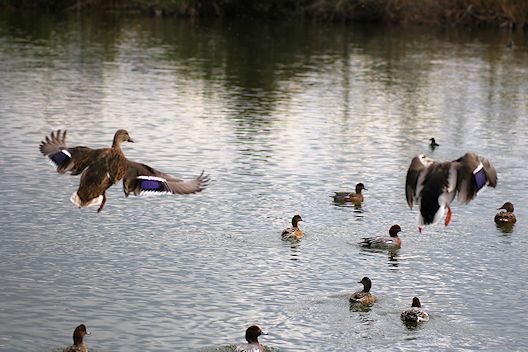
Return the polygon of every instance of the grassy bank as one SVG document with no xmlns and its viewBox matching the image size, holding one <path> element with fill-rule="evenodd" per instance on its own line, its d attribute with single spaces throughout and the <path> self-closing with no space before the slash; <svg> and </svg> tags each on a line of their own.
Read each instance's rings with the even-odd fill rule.
<svg viewBox="0 0 528 352">
<path fill-rule="evenodd" d="M 0 0 L 0 7 L 12 10 L 43 10 L 52 12 L 97 10 L 106 11 L 133 11 L 166 16 L 215 17 L 233 17 L 244 16 L 270 18 L 298 18 L 339 21 L 369 21 L 387 23 L 404 23 L 435 25 L 470 25 L 489 24 L 513 28 L 528 29 L 528 1 L 524 0 Z"/>
</svg>

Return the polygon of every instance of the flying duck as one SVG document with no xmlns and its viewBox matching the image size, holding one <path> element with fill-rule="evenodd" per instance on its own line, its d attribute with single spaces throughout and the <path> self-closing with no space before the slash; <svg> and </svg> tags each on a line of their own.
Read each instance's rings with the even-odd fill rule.
<svg viewBox="0 0 528 352">
<path fill-rule="evenodd" d="M 513 212 L 514 211 L 514 207 L 512 203 L 508 202 L 506 202 L 499 208 L 496 210 L 505 210 L 503 211 L 499 211 L 495 216 L 494 221 L 498 224 L 514 224 L 516 221 L 516 217 Z"/>
<path fill-rule="evenodd" d="M 414 297 L 412 303 L 411 308 L 404 310 L 401 314 L 401 320 L 405 323 L 416 323 L 425 322 L 429 320 L 429 316 L 427 312 L 423 311 L 421 307 L 421 303 L 418 297 Z"/>
<path fill-rule="evenodd" d="M 402 231 L 400 226 L 396 224 L 392 226 L 389 230 L 389 237 L 385 237 L 363 238 L 359 245 L 365 248 L 388 249 L 395 249 L 400 248 L 401 244 L 401 240 L 397 233 Z"/>
<path fill-rule="evenodd" d="M 360 291 L 355 292 L 350 298 L 350 303 L 360 303 L 364 305 L 369 305 L 375 302 L 376 299 L 375 296 L 370 293 L 371 286 L 372 284 L 370 278 L 366 277 L 363 277 L 361 281 L 358 282 L 363 284 L 363 289 Z"/>
<path fill-rule="evenodd" d="M 125 156 L 121 148 L 122 142 L 134 142 L 126 130 L 120 129 L 115 134 L 111 148 L 94 149 L 83 146 L 68 147 L 66 143 L 66 131 L 57 130 L 40 143 L 40 150 L 55 168 L 58 173 L 63 174 L 68 172 L 72 175 L 81 175 L 80 183 L 77 191 L 73 193 L 70 200 L 79 207 L 87 207 L 99 205 L 98 212 L 102 210 L 106 201 L 106 190 L 122 179 L 125 195 L 186 194 L 200 192 L 207 186 L 209 179 L 207 175 L 201 174 L 193 180 L 184 181 L 165 174 L 147 165 L 129 160 Z"/>
<path fill-rule="evenodd" d="M 245 336 L 247 343 L 243 344 L 237 345 L 235 352 L 264 352 L 265 350 L 263 346 L 258 342 L 258 337 L 262 335 L 267 335 L 258 325 L 254 325 L 249 327 L 246 331 Z"/>
<path fill-rule="evenodd" d="M 429 141 L 430 139 L 430 143 L 429 145 L 432 150 L 433 150 L 440 145 L 435 141 L 435 138 L 430 138 Z"/>
<path fill-rule="evenodd" d="M 296 240 L 301 238 L 304 237 L 304 233 L 299 229 L 298 224 L 301 221 L 303 221 L 300 215 L 295 215 L 292 219 L 292 227 L 287 228 L 282 231 L 281 236 L 283 240 Z"/>
<path fill-rule="evenodd" d="M 364 198 L 363 193 L 362 195 L 362 190 L 367 190 L 362 182 L 355 185 L 355 192 L 335 192 L 334 198 L 334 202 L 339 203 L 351 202 L 357 205 L 359 205 L 363 202 Z"/>
<path fill-rule="evenodd" d="M 409 167 L 406 178 L 406 187 L 405 191 L 407 203 L 412 210 L 413 204 L 420 205 L 419 224 L 419 231 L 423 230 L 423 225 L 436 224 L 443 216 L 447 207 L 447 214 L 444 222 L 446 226 L 450 223 L 452 214 L 450 205 L 457 193 L 460 204 L 467 204 L 475 197 L 480 190 L 486 186 L 495 187 L 497 183 L 496 170 L 488 159 L 473 153 L 467 153 L 460 158 L 452 161 L 440 162 L 435 161 L 424 155 L 420 155 L 413 158 Z"/>
<path fill-rule="evenodd" d="M 90 335 L 90 332 L 88 332 L 85 325 L 81 324 L 81 325 L 77 326 L 74 331 L 73 334 L 73 338 L 74 344 L 70 346 L 63 349 L 63 352 L 88 352 L 88 348 L 87 346 L 83 341 L 84 336 L 86 335 Z"/>
</svg>

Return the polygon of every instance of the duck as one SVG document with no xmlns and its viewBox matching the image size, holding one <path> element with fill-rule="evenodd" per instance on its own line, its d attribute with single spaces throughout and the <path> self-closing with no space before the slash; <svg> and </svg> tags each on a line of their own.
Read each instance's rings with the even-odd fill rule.
<svg viewBox="0 0 528 352">
<path fill-rule="evenodd" d="M 90 332 L 89 332 L 84 324 L 79 324 L 75 329 L 73 333 L 73 341 L 74 341 L 73 345 L 67 347 L 63 349 L 63 352 L 88 352 L 88 347 L 83 341 L 84 336 L 89 335 L 90 335 Z"/>
<path fill-rule="evenodd" d="M 433 150 L 440 145 L 436 142 L 435 138 L 430 138 L 429 141 L 430 139 L 430 143 L 429 145 L 432 150 Z"/>
<path fill-rule="evenodd" d="M 429 314 L 421 309 L 421 303 L 418 297 L 413 297 L 411 308 L 405 310 L 400 314 L 401 320 L 405 323 L 418 323 L 425 322 L 429 320 Z"/>
<path fill-rule="evenodd" d="M 247 343 L 237 345 L 235 352 L 264 352 L 265 350 L 263 346 L 258 342 L 258 337 L 262 335 L 267 335 L 259 325 L 253 325 L 246 329 L 245 336 Z"/>
<path fill-rule="evenodd" d="M 294 215 L 292 219 L 292 227 L 287 228 L 282 231 L 281 236 L 283 240 L 296 240 L 300 239 L 305 236 L 304 235 L 303 231 L 298 227 L 298 223 L 303 220 L 300 215 Z"/>
<path fill-rule="evenodd" d="M 402 232 L 400 225 L 396 224 L 391 226 L 389 230 L 389 237 L 382 237 L 384 236 L 379 237 L 363 238 L 359 245 L 365 248 L 388 249 L 397 249 L 401 247 L 401 240 L 397 233 Z"/>
<path fill-rule="evenodd" d="M 79 207 L 89 207 L 99 205 L 97 212 L 102 210 L 106 202 L 106 191 L 118 181 L 123 180 L 123 188 L 126 198 L 130 195 L 186 194 L 201 192 L 208 185 L 209 177 L 202 172 L 199 176 L 191 180 L 181 180 L 159 171 L 145 164 L 129 160 L 125 156 L 121 147 L 123 142 L 135 143 L 126 130 L 120 129 L 115 132 L 111 147 L 94 149 L 86 146 L 79 146 L 69 147 L 66 142 L 67 131 L 59 129 L 41 141 L 39 148 L 41 152 L 49 161 L 59 174 L 81 175 L 78 190 L 71 195 L 70 202 Z"/>
<path fill-rule="evenodd" d="M 334 198 L 334 202 L 340 203 L 349 202 L 359 205 L 364 201 L 364 197 L 362 193 L 362 190 L 368 190 L 364 185 L 363 183 L 357 183 L 355 187 L 355 191 L 354 193 L 350 192 L 335 192 Z"/>
<path fill-rule="evenodd" d="M 503 211 L 498 211 L 494 218 L 495 223 L 500 224 L 512 224 L 516 223 L 516 217 L 514 213 L 514 207 L 512 203 L 510 202 L 505 202 L 501 207 L 496 210 L 505 210 Z"/>
<path fill-rule="evenodd" d="M 420 206 L 420 212 L 418 218 L 418 229 L 420 233 L 425 225 L 430 225 L 438 223 L 448 209 L 444 222 L 445 226 L 449 225 L 452 217 L 451 204 L 457 194 L 459 203 L 468 204 L 485 186 L 496 187 L 497 181 L 497 176 L 495 168 L 487 158 L 476 154 L 468 152 L 461 157 L 452 161 L 438 162 L 424 155 L 418 155 L 412 159 L 406 176 L 406 184 L 405 189 L 407 204 L 412 209 L 415 204 Z"/>
<path fill-rule="evenodd" d="M 369 305 L 375 302 L 376 300 L 375 296 L 374 295 L 370 293 L 371 285 L 372 287 L 371 279 L 367 277 L 363 277 L 361 281 L 357 282 L 363 284 L 363 289 L 360 291 L 355 292 L 350 298 L 350 303 L 359 303 L 365 305 Z"/>
</svg>

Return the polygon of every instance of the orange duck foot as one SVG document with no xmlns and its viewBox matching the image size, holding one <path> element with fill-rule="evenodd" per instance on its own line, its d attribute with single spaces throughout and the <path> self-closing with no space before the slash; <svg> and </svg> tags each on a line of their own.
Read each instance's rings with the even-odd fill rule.
<svg viewBox="0 0 528 352">
<path fill-rule="evenodd" d="M 447 207 L 448 211 L 445 219 L 445 226 L 449 225 L 451 223 L 452 213 L 451 209 L 449 206 Z"/>
</svg>

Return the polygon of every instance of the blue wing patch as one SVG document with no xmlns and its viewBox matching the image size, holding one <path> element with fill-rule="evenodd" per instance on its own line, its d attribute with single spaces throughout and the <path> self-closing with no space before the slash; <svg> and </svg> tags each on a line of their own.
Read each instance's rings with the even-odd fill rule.
<svg viewBox="0 0 528 352">
<path fill-rule="evenodd" d="M 56 167 L 59 168 L 68 163 L 71 159 L 71 153 L 67 150 L 65 149 L 61 150 L 61 151 L 51 155 L 49 155 L 49 159 L 52 164 Z"/>
<path fill-rule="evenodd" d="M 170 189 L 167 184 L 165 179 L 160 177 L 150 176 L 138 176 L 138 185 L 140 189 L 139 195 L 146 195 L 167 194 L 171 194 Z"/>
<path fill-rule="evenodd" d="M 478 167 L 473 171 L 475 180 L 476 187 L 477 191 L 481 190 L 484 186 L 486 186 L 488 180 L 487 179 L 485 171 L 481 162 Z"/>
</svg>

